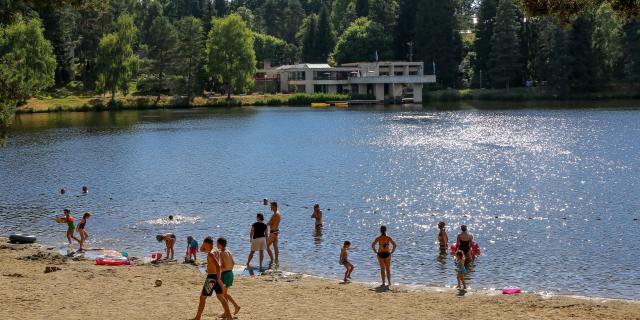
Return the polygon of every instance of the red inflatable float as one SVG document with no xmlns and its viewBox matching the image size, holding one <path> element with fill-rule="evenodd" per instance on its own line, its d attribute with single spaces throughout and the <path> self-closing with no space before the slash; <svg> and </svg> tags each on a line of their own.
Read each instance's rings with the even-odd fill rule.
<svg viewBox="0 0 640 320">
<path fill-rule="evenodd" d="M 97 265 L 118 266 L 127 265 L 130 263 L 127 257 L 115 257 L 105 256 L 101 256 L 97 258 L 96 259 L 96 263 Z"/>
<path fill-rule="evenodd" d="M 472 254 L 475 256 L 479 256 L 481 255 L 481 251 L 480 248 L 478 244 L 474 244 L 472 247 Z M 457 250 L 457 247 L 456 243 L 453 243 L 450 247 L 451 254 L 455 254 Z"/>
</svg>

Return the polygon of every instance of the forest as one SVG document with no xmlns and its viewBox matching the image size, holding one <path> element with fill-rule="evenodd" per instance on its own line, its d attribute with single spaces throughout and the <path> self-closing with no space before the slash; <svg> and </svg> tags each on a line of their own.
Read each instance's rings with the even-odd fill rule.
<svg viewBox="0 0 640 320">
<path fill-rule="evenodd" d="M 252 92 L 254 71 L 267 59 L 274 65 L 308 62 L 336 64 L 359 61 L 392 60 L 424 61 L 426 74 L 437 74 L 437 85 L 430 89 L 544 87 L 561 94 L 625 87 L 637 88 L 640 78 L 640 34 L 639 1 L 619 0 L 235 0 L 81 0 L 27 1 L 6 0 L 0 4 L 0 123 L 7 123 L 17 107 L 31 97 L 53 90 L 107 94 L 115 100 L 116 94 L 133 94 L 157 97 L 174 95 L 188 102 L 207 91 L 221 91 L 229 94 Z"/>
</svg>

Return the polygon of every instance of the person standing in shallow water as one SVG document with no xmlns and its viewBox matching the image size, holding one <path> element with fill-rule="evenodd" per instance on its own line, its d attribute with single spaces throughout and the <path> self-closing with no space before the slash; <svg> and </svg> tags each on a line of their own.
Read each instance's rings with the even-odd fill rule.
<svg viewBox="0 0 640 320">
<path fill-rule="evenodd" d="M 250 233 L 251 248 L 246 265 L 248 269 L 249 267 L 255 251 L 259 251 L 259 268 L 262 269 L 262 264 L 264 257 L 264 251 L 267 247 L 267 243 L 266 239 L 267 235 L 267 226 L 264 222 L 264 217 L 262 213 L 258 213 L 256 217 L 257 221 L 251 226 Z"/>
<path fill-rule="evenodd" d="M 456 251 L 462 251 L 464 255 L 465 259 L 465 264 L 469 265 L 474 259 L 472 252 L 472 248 L 474 244 L 474 238 L 472 234 L 468 232 L 468 229 L 466 225 L 461 225 L 461 233 L 457 236 L 456 245 Z"/>
<path fill-rule="evenodd" d="M 396 250 L 397 246 L 393 239 L 386 234 L 387 229 L 386 226 L 381 226 L 380 229 L 381 235 L 374 240 L 372 244 L 372 249 L 377 256 L 378 261 L 380 266 L 380 271 L 382 283 L 382 286 L 388 285 L 389 286 L 392 284 L 391 279 L 391 273 L 390 269 L 391 261 L 391 257 Z M 387 283 L 385 283 L 385 274 L 386 276 Z"/>
<path fill-rule="evenodd" d="M 274 254 L 275 256 L 275 263 L 278 264 L 279 262 L 279 251 L 278 244 L 279 230 L 279 226 L 281 219 L 281 215 L 278 206 L 277 202 L 271 202 L 271 209 L 273 213 L 267 225 L 269 228 L 269 236 L 267 240 L 267 252 L 270 258 L 270 262 L 269 265 L 272 265 L 274 261 Z M 273 246 L 273 254 L 270 247 Z"/>
<path fill-rule="evenodd" d="M 446 255 L 447 251 L 448 241 L 448 236 L 445 227 L 445 222 L 441 220 L 438 224 L 439 232 L 438 236 L 439 246 L 439 250 L 441 255 Z"/>
<path fill-rule="evenodd" d="M 313 210 L 312 216 L 310 217 L 315 219 L 315 227 L 318 228 L 322 227 L 322 223 L 323 215 L 322 211 L 320 210 L 320 206 L 319 204 L 315 204 Z"/>
</svg>

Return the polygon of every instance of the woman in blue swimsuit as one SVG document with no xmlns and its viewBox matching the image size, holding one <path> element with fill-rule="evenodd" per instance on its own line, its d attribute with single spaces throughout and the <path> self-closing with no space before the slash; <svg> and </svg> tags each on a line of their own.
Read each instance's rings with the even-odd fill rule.
<svg viewBox="0 0 640 320">
<path fill-rule="evenodd" d="M 397 246 L 396 245 L 392 238 L 386 235 L 387 226 L 381 226 L 380 229 L 381 235 L 374 240 L 372 244 L 372 249 L 377 256 L 381 271 L 382 286 L 385 286 L 385 274 L 389 287 L 391 284 L 391 273 L 390 269 L 391 259 L 392 254 L 395 252 Z M 389 248 L 391 244 L 392 248 Z"/>
</svg>

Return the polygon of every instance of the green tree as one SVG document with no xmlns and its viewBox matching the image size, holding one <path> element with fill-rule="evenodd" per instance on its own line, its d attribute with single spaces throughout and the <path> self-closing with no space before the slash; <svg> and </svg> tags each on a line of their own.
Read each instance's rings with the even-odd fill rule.
<svg viewBox="0 0 640 320">
<path fill-rule="evenodd" d="M 632 81 L 640 81 L 640 17 L 636 17 L 629 19 L 623 28 L 623 51 L 625 54 L 624 65 L 625 63 L 625 79 Z"/>
<path fill-rule="evenodd" d="M 217 17 L 222 17 L 226 16 L 229 12 L 229 5 L 227 1 L 228 0 L 214 0 L 214 5 L 215 13 Z"/>
<path fill-rule="evenodd" d="M 297 60 L 297 48 L 281 39 L 265 34 L 254 33 L 254 47 L 257 63 L 257 67 L 263 67 L 263 62 L 267 59 L 271 61 L 271 66 L 276 66 L 293 63 Z"/>
<path fill-rule="evenodd" d="M 522 81 L 522 72 L 523 68 L 519 35 L 521 25 L 517 15 L 517 9 L 512 0 L 501 0 L 498 7 L 496 19 L 494 25 L 494 33 L 491 42 L 491 57 L 489 61 L 489 67 L 488 74 L 494 87 L 507 87 L 520 85 Z"/>
<path fill-rule="evenodd" d="M 425 0 L 418 2 L 416 22 L 416 35 L 421 35 L 416 40 L 416 51 L 418 58 L 428 64 L 435 63 L 436 67 L 436 78 L 438 83 L 446 87 L 456 87 L 458 79 L 458 67 L 461 61 L 461 51 L 462 45 L 460 36 L 456 26 L 456 20 L 454 14 L 454 8 L 452 0 Z M 426 68 L 427 74 L 432 73 L 432 68 Z"/>
<path fill-rule="evenodd" d="M 337 35 L 341 35 L 344 31 L 357 17 L 355 10 L 355 3 L 351 0 L 333 0 L 331 8 L 331 23 Z"/>
<path fill-rule="evenodd" d="M 394 41 L 395 55 L 396 59 L 405 60 L 411 59 L 410 55 L 412 55 L 416 52 L 411 52 L 415 43 L 416 18 L 417 0 L 400 0 L 399 7 L 399 14 L 394 35 Z"/>
<path fill-rule="evenodd" d="M 301 46 L 301 59 L 305 62 L 320 62 L 316 45 L 316 33 L 318 29 L 318 16 L 315 14 L 311 14 L 304 19 L 303 24 L 298 35 L 299 42 Z"/>
<path fill-rule="evenodd" d="M 592 39 L 595 61 L 597 65 L 596 70 L 596 77 L 599 82 L 608 82 L 617 79 L 623 79 L 624 59 L 624 54 L 622 46 L 622 24 L 621 20 L 611 9 L 609 4 L 604 4 L 596 11 L 595 22 L 595 26 Z"/>
<path fill-rule="evenodd" d="M 353 22 L 342 35 L 339 39 L 331 56 L 330 61 L 339 64 L 364 61 L 374 61 L 377 53 L 379 59 L 388 59 L 393 56 L 391 48 L 391 40 L 388 34 L 385 34 L 381 25 L 366 18 L 362 17 Z"/>
<path fill-rule="evenodd" d="M 369 14 L 369 0 L 355 0 L 355 8 L 357 16 L 358 17 L 367 17 Z"/>
<path fill-rule="evenodd" d="M 480 5 L 478 18 L 476 26 L 476 37 L 474 45 L 476 54 L 474 64 L 474 74 L 476 78 L 473 82 L 479 85 L 481 70 L 483 73 L 483 80 L 482 78 L 483 85 L 489 85 L 491 82 L 488 76 L 489 62 L 491 55 L 491 40 L 493 36 L 493 31 L 495 19 L 497 12 L 498 0 L 482 0 Z"/>
<path fill-rule="evenodd" d="M 552 66 L 555 42 L 557 32 L 560 27 L 555 17 L 540 17 L 535 19 L 531 22 L 531 26 L 534 35 L 531 44 L 531 48 L 535 53 L 530 61 L 530 76 L 534 79 L 540 82 L 546 81 L 548 82 L 553 79 L 553 71 Z"/>
<path fill-rule="evenodd" d="M 523 0 L 522 2 L 524 7 L 529 14 L 535 16 L 553 15 L 565 19 L 569 17 L 589 13 L 589 10 L 598 6 L 604 2 L 610 4 L 612 9 L 619 14 L 627 17 L 631 17 L 640 15 L 640 2 L 636 0 L 584 0 L 578 1 L 574 0 L 570 1 L 562 0 Z"/>
<path fill-rule="evenodd" d="M 174 85 L 176 93 L 187 95 L 187 101 L 191 102 L 193 97 L 202 93 L 204 86 L 204 75 L 202 71 L 204 63 L 204 29 L 201 21 L 194 17 L 184 17 L 176 23 L 177 35 L 177 51 L 176 67 L 177 85 Z"/>
<path fill-rule="evenodd" d="M 56 57 L 56 85 L 63 86 L 67 83 L 75 78 L 74 66 L 76 62 L 75 52 L 79 42 L 78 36 L 75 32 L 78 13 L 75 9 L 69 6 L 65 6 L 60 8 L 50 7 L 46 7 L 40 10 L 39 14 L 42 20 L 45 38 L 50 41 L 53 46 Z"/>
<path fill-rule="evenodd" d="M 369 9 L 369 19 L 378 23 L 382 26 L 385 33 L 390 34 L 394 34 L 399 12 L 399 4 L 398 0 L 370 0 Z"/>
<path fill-rule="evenodd" d="M 117 27 L 116 31 L 105 36 L 101 39 L 98 47 L 97 58 L 97 65 L 98 75 L 96 85 L 98 91 L 102 92 L 109 91 L 111 94 L 111 100 L 115 102 L 115 96 L 118 90 L 127 95 L 129 88 L 129 83 L 135 76 L 139 63 L 139 59 L 133 50 L 134 41 L 137 30 L 134 25 L 132 17 L 126 14 L 120 16 L 117 20 Z"/>
<path fill-rule="evenodd" d="M 568 76 L 570 71 L 569 66 L 571 60 L 571 56 L 568 49 L 567 32 L 564 28 L 555 28 L 555 33 L 552 53 L 550 58 L 551 64 L 551 77 L 550 82 L 561 95 L 565 95 L 569 94 L 569 89 L 570 89 Z"/>
<path fill-rule="evenodd" d="M 247 25 L 252 31 L 258 32 L 262 29 L 257 25 L 256 18 L 252 10 L 246 7 L 242 6 L 239 7 L 234 10 L 234 13 L 238 15 L 244 20 Z"/>
<path fill-rule="evenodd" d="M 227 98 L 230 98 L 232 90 L 236 92 L 243 92 L 252 85 L 256 63 L 255 52 L 253 47 L 254 43 L 253 35 L 240 16 L 234 14 L 226 17 L 214 20 L 212 28 L 209 33 L 206 45 L 206 54 L 207 60 L 206 69 L 210 77 L 215 81 L 225 86 L 227 93 Z"/>
<path fill-rule="evenodd" d="M 317 29 L 316 33 L 315 44 L 318 56 L 318 60 L 325 63 L 328 59 L 331 52 L 332 52 L 336 42 L 334 31 L 332 26 L 330 22 L 329 10 L 327 6 L 323 6 L 320 11 L 318 19 Z"/>
<path fill-rule="evenodd" d="M 569 50 L 571 57 L 569 79 L 572 88 L 580 90 L 585 90 L 593 86 L 594 78 L 594 57 L 592 47 L 592 39 L 594 27 L 592 16 L 580 16 L 572 23 L 568 42 Z"/>
<path fill-rule="evenodd" d="M 152 78 L 153 85 L 152 90 L 157 96 L 156 103 L 159 101 L 161 94 L 167 92 L 166 78 L 167 74 L 171 74 L 175 69 L 176 56 L 178 40 L 178 36 L 176 30 L 167 17 L 159 16 L 153 22 L 150 31 L 151 36 L 148 44 L 149 48 L 149 52 L 148 56 L 150 61 L 147 72 Z"/>
<path fill-rule="evenodd" d="M 56 67 L 56 58 L 53 52 L 53 47 L 44 37 L 41 23 L 39 19 L 24 20 L 19 15 L 13 23 L 5 26 L 0 24 L 0 126 L 7 125 L 13 116 L 17 105 L 42 90 L 53 85 Z"/>
</svg>

